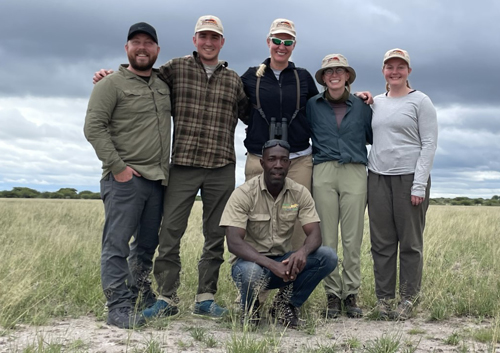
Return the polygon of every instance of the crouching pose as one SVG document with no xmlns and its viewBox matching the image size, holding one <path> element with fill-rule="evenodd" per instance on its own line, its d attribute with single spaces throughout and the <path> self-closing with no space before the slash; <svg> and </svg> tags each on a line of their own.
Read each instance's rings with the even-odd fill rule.
<svg viewBox="0 0 500 353">
<path fill-rule="evenodd" d="M 323 278 L 332 272 L 337 264 L 337 255 L 332 248 L 321 246 L 322 241 L 318 215 L 312 198 L 308 190 L 303 186 L 286 177 L 290 166 L 289 152 L 290 146 L 285 140 L 270 140 L 263 145 L 261 163 L 263 170 L 262 174 L 248 181 L 233 192 L 224 210 L 220 224 L 225 227 L 229 251 L 236 257 L 233 261 L 232 276 L 240 292 L 242 312 L 242 322 L 248 321 L 256 325 L 260 320 L 258 294 L 261 289 L 285 288 L 275 297 L 271 310 L 271 316 L 282 324 L 291 328 L 296 328 L 301 324 L 298 314 L 299 309 Z M 294 225 L 298 218 L 306 235 L 304 243 L 297 251 L 293 252 L 291 242 Z"/>
</svg>

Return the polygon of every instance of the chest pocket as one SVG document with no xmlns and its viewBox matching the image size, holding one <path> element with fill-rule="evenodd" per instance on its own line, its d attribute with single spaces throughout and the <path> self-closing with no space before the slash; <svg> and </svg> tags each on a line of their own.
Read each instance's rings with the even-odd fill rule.
<svg viewBox="0 0 500 353">
<path fill-rule="evenodd" d="M 293 228 L 298 217 L 298 210 L 286 210 L 288 211 L 284 211 L 280 212 L 279 216 L 280 220 L 280 233 L 284 235 L 285 234 L 287 234 L 290 229 Z"/>
<path fill-rule="evenodd" d="M 248 227 L 256 239 L 263 239 L 269 236 L 270 226 L 270 220 L 271 218 L 269 214 L 250 214 L 248 217 Z"/>
<path fill-rule="evenodd" d="M 153 95 L 149 89 L 139 89 L 135 90 L 123 90 L 124 98 L 122 104 L 122 108 L 126 111 L 132 111 L 138 114 L 146 113 L 150 113 L 152 109 L 154 109 Z M 119 116 L 119 113 L 114 115 Z"/>
<path fill-rule="evenodd" d="M 170 98 L 170 94 L 169 90 L 165 88 L 161 89 L 157 88 L 159 89 L 155 89 L 155 99 L 157 104 L 158 110 L 164 113 L 168 112 L 169 117 L 167 118 L 170 118 L 171 103 Z"/>
</svg>

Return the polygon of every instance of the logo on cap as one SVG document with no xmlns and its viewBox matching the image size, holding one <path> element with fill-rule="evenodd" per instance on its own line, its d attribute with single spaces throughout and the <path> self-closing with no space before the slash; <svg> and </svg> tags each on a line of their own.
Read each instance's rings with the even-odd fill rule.
<svg viewBox="0 0 500 353">
<path fill-rule="evenodd" d="M 202 20 L 202 25 L 209 25 L 216 26 L 217 28 L 218 24 L 217 21 L 215 19 L 209 18 L 210 19 L 206 19 Z"/>
<path fill-rule="evenodd" d="M 399 55 L 404 57 L 406 55 L 400 50 L 395 50 L 391 52 L 390 55 Z"/>
<path fill-rule="evenodd" d="M 278 27 L 286 27 L 290 29 L 292 29 L 292 27 L 290 23 L 286 21 L 282 21 L 280 22 L 275 26 Z"/>
<path fill-rule="evenodd" d="M 333 57 L 328 59 L 327 63 L 332 62 L 330 61 L 335 61 L 340 62 L 340 59 L 336 56 Z"/>
</svg>

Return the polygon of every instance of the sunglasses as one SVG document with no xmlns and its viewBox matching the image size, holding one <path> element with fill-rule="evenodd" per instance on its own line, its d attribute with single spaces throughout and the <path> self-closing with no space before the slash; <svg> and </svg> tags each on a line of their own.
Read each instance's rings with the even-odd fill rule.
<svg viewBox="0 0 500 353">
<path fill-rule="evenodd" d="M 279 145 L 280 146 L 288 150 L 288 151 L 290 150 L 290 146 L 288 142 L 283 140 L 274 139 L 272 140 L 268 140 L 263 146 L 262 151 L 264 151 L 266 149 L 274 147 Z"/>
<path fill-rule="evenodd" d="M 284 46 L 292 46 L 295 42 L 295 40 L 291 39 L 282 40 L 282 39 L 274 37 L 270 37 L 270 39 L 272 42 L 274 44 L 278 46 L 282 44 L 284 44 Z"/>
</svg>

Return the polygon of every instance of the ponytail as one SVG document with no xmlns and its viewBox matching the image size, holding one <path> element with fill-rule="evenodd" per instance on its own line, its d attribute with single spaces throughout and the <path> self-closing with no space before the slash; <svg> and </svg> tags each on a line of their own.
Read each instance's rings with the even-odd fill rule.
<svg viewBox="0 0 500 353">
<path fill-rule="evenodd" d="M 261 64 L 258 69 L 256 73 L 257 78 L 258 77 L 262 77 L 264 74 L 266 67 L 266 65 L 265 64 Z"/>
</svg>

